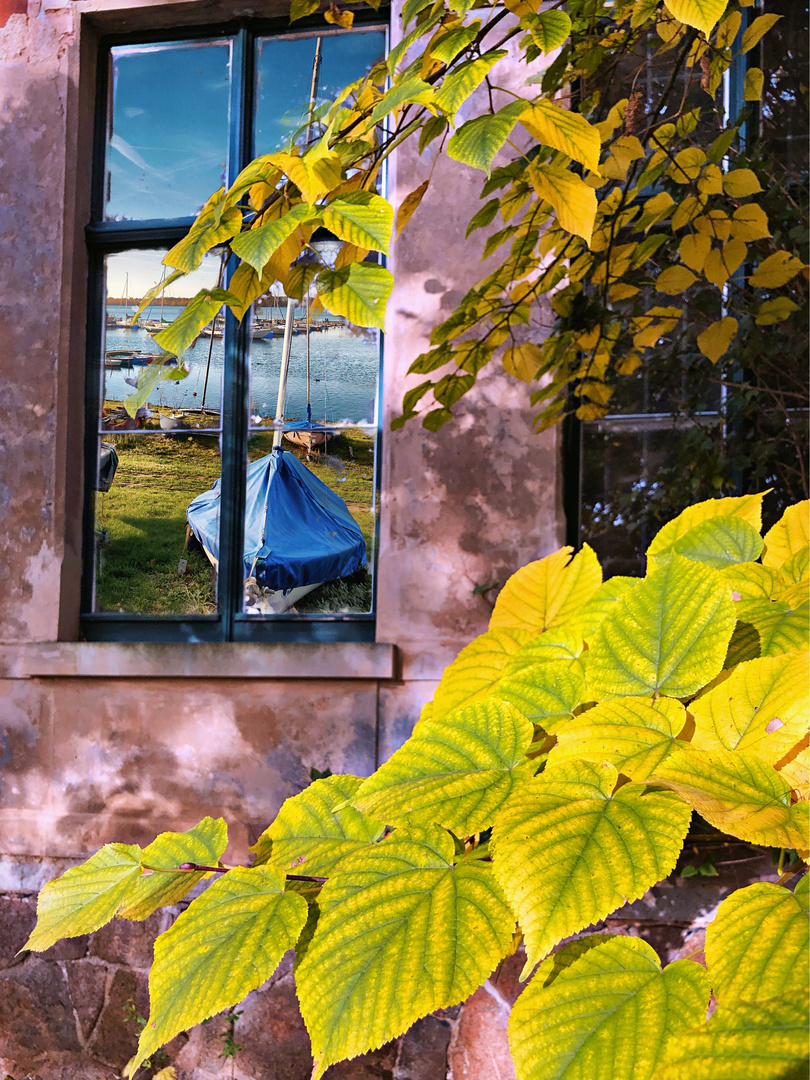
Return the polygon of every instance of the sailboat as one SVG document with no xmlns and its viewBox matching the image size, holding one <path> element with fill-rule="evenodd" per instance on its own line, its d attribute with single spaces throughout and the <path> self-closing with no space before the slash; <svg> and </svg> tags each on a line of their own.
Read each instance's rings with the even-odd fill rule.
<svg viewBox="0 0 810 1080">
<path fill-rule="evenodd" d="M 125 295 L 123 313 L 115 317 L 113 326 L 117 329 L 140 329 L 140 324 L 131 325 L 128 309 L 129 305 L 128 290 L 128 273 L 125 278 Z"/>
</svg>

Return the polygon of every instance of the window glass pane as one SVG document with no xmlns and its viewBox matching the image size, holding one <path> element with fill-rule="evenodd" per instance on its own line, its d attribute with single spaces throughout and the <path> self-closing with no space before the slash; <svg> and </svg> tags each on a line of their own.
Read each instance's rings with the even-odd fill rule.
<svg viewBox="0 0 810 1080">
<path fill-rule="evenodd" d="M 199 271 L 168 288 L 165 296 L 144 311 L 133 328 L 131 321 L 142 295 L 159 281 L 166 270 L 161 261 L 166 251 L 132 251 L 106 258 L 107 304 L 100 357 L 96 369 L 100 383 L 98 423 L 99 471 L 94 484 L 95 512 L 94 611 L 145 614 L 213 614 L 216 609 L 216 585 L 212 564 L 196 542 L 186 551 L 186 510 L 194 498 L 209 488 L 220 475 L 220 405 L 222 394 L 222 341 L 201 335 L 184 357 L 189 372 L 184 378 L 152 381 L 154 362 L 161 350 L 152 336 L 180 315 L 183 301 L 200 288 L 217 284 L 220 259 L 208 256 Z M 146 391 L 143 403 L 130 400 L 138 391 L 138 383 Z"/>
<path fill-rule="evenodd" d="M 806 0 L 765 0 L 764 11 L 781 17 L 764 37 L 761 44 L 762 57 L 757 62 L 765 74 L 761 112 L 762 135 L 768 143 L 768 148 L 790 172 L 797 174 L 806 173 L 808 168 L 808 89 L 807 85 L 808 57 L 808 5 Z"/>
<path fill-rule="evenodd" d="M 255 124 L 256 152 L 261 155 L 289 143 L 293 135 L 306 121 L 312 85 L 313 71 L 318 34 L 304 37 L 260 38 L 257 47 L 257 98 Z M 319 105 L 330 100 L 346 85 L 364 76 L 374 64 L 384 57 L 385 33 L 381 30 L 320 34 L 322 55 L 317 84 L 316 100 Z"/>
<path fill-rule="evenodd" d="M 111 50 L 111 79 L 105 201 L 105 217 L 116 220 L 182 217 L 197 213 L 209 195 L 225 183 L 229 138 L 229 94 L 231 43 L 219 41 L 118 47 Z"/>
<path fill-rule="evenodd" d="M 371 608 L 371 569 L 376 531 L 375 474 L 377 380 L 380 362 L 380 344 L 378 332 L 349 325 L 345 319 L 311 310 L 312 296 L 291 307 L 290 355 L 285 365 L 284 332 L 287 315 L 287 297 L 270 294 L 257 303 L 252 324 L 250 352 L 250 432 L 245 534 L 246 613 L 257 615 L 277 614 L 294 608 L 295 613 L 369 612 Z"/>
<path fill-rule="evenodd" d="M 131 323 L 142 296 L 171 272 L 161 263 L 165 250 L 132 251 L 106 257 L 107 300 L 103 347 L 101 351 L 104 363 L 99 365 L 102 388 L 100 396 L 100 431 L 111 430 L 127 420 L 124 402 L 149 380 L 151 360 L 162 352 L 153 336 L 180 316 L 184 304 L 202 288 L 214 288 L 219 278 L 220 256 L 206 255 L 199 270 L 168 286 L 164 293 L 141 313 L 134 328 Z M 201 427 L 219 430 L 222 392 L 223 346 L 221 332 L 206 327 L 184 355 L 183 362 L 188 371 L 185 377 L 156 381 L 147 394 L 137 422 L 137 429 L 168 429 L 173 419 L 193 428 Z"/>
<path fill-rule="evenodd" d="M 95 486 L 95 508 L 94 611 L 158 615 L 185 614 L 209 615 L 216 613 L 216 576 L 213 564 L 196 542 L 186 545 L 186 507 L 199 493 L 208 489 L 220 475 L 219 438 L 185 431 L 165 435 L 148 428 L 133 432 L 105 432 L 99 439 L 99 471 Z"/>
</svg>

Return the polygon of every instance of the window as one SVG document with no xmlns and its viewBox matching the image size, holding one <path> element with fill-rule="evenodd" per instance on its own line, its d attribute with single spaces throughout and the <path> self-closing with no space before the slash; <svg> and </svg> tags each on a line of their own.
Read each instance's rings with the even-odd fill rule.
<svg viewBox="0 0 810 1080">
<path fill-rule="evenodd" d="M 170 272 L 161 259 L 189 228 L 208 195 L 231 180 L 254 157 L 317 133 L 318 105 L 364 74 L 385 54 L 385 28 L 359 20 L 354 30 L 292 32 L 257 23 L 175 39 L 103 42 L 98 105 L 93 220 L 87 231 L 91 266 L 86 422 L 85 563 L 82 632 L 89 640 L 373 640 L 377 497 L 378 411 L 381 346 L 379 335 L 314 308 L 309 297 L 289 302 L 276 285 L 261 297 L 240 324 L 226 307 L 173 367 L 153 363 L 162 350 L 151 336 L 172 322 L 199 288 L 226 287 L 234 267 L 215 251 L 205 256 L 198 270 L 172 283 L 132 321 L 141 299 Z M 311 242 L 327 263 L 335 259 L 341 243 L 320 229 Z"/>
<path fill-rule="evenodd" d="M 607 574 L 643 575 L 646 549 L 659 527 L 690 503 L 747 487 L 776 490 L 765 510 L 776 521 L 787 503 L 805 497 L 795 473 L 796 451 L 794 443 L 799 425 L 806 433 L 807 411 L 793 407 L 805 399 L 791 382 L 791 365 L 805 367 L 806 350 L 800 343 L 798 351 L 769 327 L 776 362 L 770 381 L 789 406 L 780 412 L 771 398 L 717 385 L 712 365 L 697 349 L 687 315 L 673 332 L 661 339 L 655 353 L 636 373 L 621 378 L 609 415 L 594 422 L 565 421 L 568 542 L 580 546 L 584 540 L 594 547 Z M 746 66 L 759 66 L 766 73 L 762 105 L 750 110 L 743 134 L 752 155 L 764 150 L 778 160 L 785 173 L 777 179 L 800 201 L 808 170 L 807 71 L 808 4 L 799 0 L 764 0 L 747 12 L 750 19 L 762 12 L 781 16 L 756 49 L 738 59 L 725 76 L 724 107 L 734 117 L 744 106 L 742 92 Z M 767 210 L 772 221 L 778 216 L 779 187 L 774 183 L 774 200 Z M 717 306 L 716 318 L 722 315 L 716 293 L 702 301 Z M 752 442 L 763 449 L 760 461 L 751 449 Z"/>
</svg>

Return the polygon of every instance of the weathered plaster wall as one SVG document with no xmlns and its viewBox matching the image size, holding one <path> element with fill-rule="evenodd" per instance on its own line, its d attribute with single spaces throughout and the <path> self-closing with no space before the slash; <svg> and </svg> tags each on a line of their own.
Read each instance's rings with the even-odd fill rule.
<svg viewBox="0 0 810 1080">
<path fill-rule="evenodd" d="M 386 430 L 410 382 L 406 367 L 426 345 L 430 330 L 484 270 L 479 261 L 483 239 L 463 240 L 482 176 L 452 162 L 437 166 L 432 189 L 393 254 L 396 279 L 385 346 L 385 402 L 377 641 L 395 645 L 398 663 L 379 666 L 378 654 L 307 653 L 274 646 L 238 648 L 207 671 L 187 646 L 166 646 L 149 655 L 136 646 L 72 647 L 78 628 L 86 266 L 83 229 L 88 220 L 95 40 L 99 31 L 171 26 L 287 10 L 282 0 L 4 0 L 0 5 L 0 449 L 0 890 L 6 889 L 0 932 L 19 947 L 31 917 L 31 895 L 44 881 L 106 841 L 147 842 L 158 830 L 187 827 L 205 814 L 223 815 L 231 828 L 228 858 L 238 862 L 284 800 L 307 784 L 310 766 L 367 775 L 405 739 L 446 664 L 488 622 L 489 604 L 472 590 L 559 546 L 562 534 L 557 439 L 532 435 L 527 388 L 501 373 L 490 373 L 458 408 L 458 420 L 435 435 L 412 423 L 396 434 Z M 0 1065 L 19 1080 L 19 1068 L 40 1073 L 44 1080 L 93 1080 L 124 1063 L 133 1041 L 120 1016 L 127 996 L 141 1003 L 150 942 L 120 943 L 129 931 L 117 927 L 115 941 L 61 946 L 44 958 L 4 956 L 0 1004 Z M 414 1034 L 333 1076 L 395 1080 L 439 1080 L 455 1060 L 453 1077 L 504 1078 L 506 1007 L 492 991 L 481 992 L 484 1010 L 494 1011 L 490 1042 L 501 1065 L 477 1065 L 472 1011 L 425 1020 Z M 307 1046 L 293 1000 L 291 974 L 285 968 L 245 1012 L 250 1031 L 273 1029 L 275 1042 L 262 1043 L 244 1077 L 293 1078 L 306 1076 Z M 201 1028 L 176 1057 L 180 1078 L 220 1075 L 217 1033 Z M 400 199 L 425 179 L 430 163 L 409 150 L 392 162 L 391 198 Z"/>
</svg>

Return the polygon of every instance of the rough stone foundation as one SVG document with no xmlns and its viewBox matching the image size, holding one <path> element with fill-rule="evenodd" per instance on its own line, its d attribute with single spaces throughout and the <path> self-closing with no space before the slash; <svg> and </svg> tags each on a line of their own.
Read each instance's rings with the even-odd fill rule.
<svg viewBox="0 0 810 1080">
<path fill-rule="evenodd" d="M 61 942 L 42 954 L 18 952 L 34 925 L 36 901 L 34 894 L 0 894 L 0 1075 L 20 1080 L 115 1080 L 136 1048 L 136 1024 L 127 1014 L 148 1012 L 148 974 L 154 937 L 169 925 L 180 909 L 164 909 L 142 923 L 118 920 L 94 934 Z M 506 1042 L 509 1010 L 520 992 L 519 976 L 525 960 L 521 949 L 464 1003 L 420 1020 L 402 1037 L 365 1056 L 331 1067 L 326 1080 L 515 1080 Z M 227 1024 L 223 1014 L 175 1038 L 154 1064 L 155 1069 L 172 1063 L 181 1080 L 309 1080 L 311 1065 L 308 1037 L 296 1003 L 291 953 L 287 955 L 271 979 L 245 999 L 233 1033 L 240 1048 L 231 1074 L 231 1062 L 220 1057 Z M 760 879 L 777 880 L 770 859 L 754 857 L 740 846 L 730 850 L 717 878 L 672 878 L 653 889 L 591 930 L 644 937 L 656 950 L 664 963 L 686 956 L 701 960 L 704 932 L 719 902 L 736 888 Z M 138 1075 L 145 1079 L 153 1073 L 146 1069 Z"/>
</svg>

